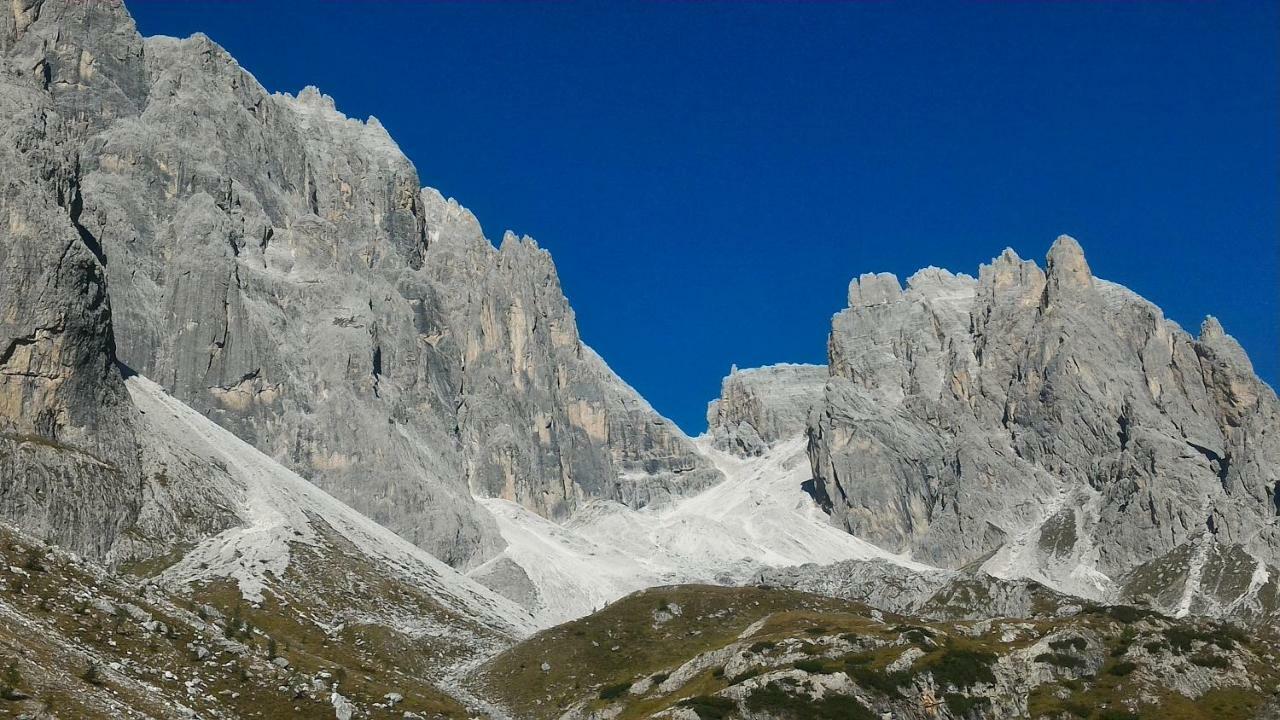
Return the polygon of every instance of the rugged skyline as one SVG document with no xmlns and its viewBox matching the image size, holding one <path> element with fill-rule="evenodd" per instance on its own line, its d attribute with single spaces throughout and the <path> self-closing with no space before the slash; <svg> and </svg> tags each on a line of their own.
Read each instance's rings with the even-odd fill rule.
<svg viewBox="0 0 1280 720">
<path fill-rule="evenodd" d="M 1280 272 L 1280 174 L 1275 127 L 1280 126 L 1276 3 L 1242 2 L 1139 5 L 1064 3 L 963 7 L 940 3 L 898 7 L 860 3 L 731 6 L 564 3 L 539 7 L 505 4 L 325 3 L 325 13 L 298 13 L 290 3 L 144 3 L 133 9 L 143 34 L 205 32 L 239 59 L 269 90 L 292 93 L 315 84 L 352 117 L 377 116 L 416 166 L 423 183 L 465 203 L 495 242 L 509 229 L 535 237 L 552 253 L 586 341 L 661 412 L 695 435 L 703 430 L 705 405 L 728 369 L 782 362 L 824 363 L 828 318 L 842 308 L 849 275 L 890 271 L 904 279 L 922 266 L 973 269 L 1006 246 L 1040 259 L 1059 233 L 1080 238 L 1099 277 L 1118 278 L 1191 332 L 1211 313 L 1248 349 L 1262 378 L 1274 386 L 1280 374 L 1280 301 L 1273 289 Z M 290 39 L 286 58 L 274 50 L 280 37 Z"/>
</svg>

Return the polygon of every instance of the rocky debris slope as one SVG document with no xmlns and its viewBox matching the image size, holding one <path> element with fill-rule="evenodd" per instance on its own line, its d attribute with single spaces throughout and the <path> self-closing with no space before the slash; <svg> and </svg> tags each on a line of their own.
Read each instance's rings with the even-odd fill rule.
<svg viewBox="0 0 1280 720">
<path fill-rule="evenodd" d="M 810 422 L 810 454 L 814 473 L 838 521 L 853 534 L 921 561 L 952 568 L 976 562 L 994 576 L 1029 578 L 1082 597 L 1113 598 L 1133 591 L 1136 578 L 1156 578 L 1151 564 L 1182 566 L 1182 580 L 1146 589 L 1164 607 L 1177 613 L 1205 607 L 1257 614 L 1274 608 L 1280 539 L 1277 535 L 1280 410 L 1274 391 L 1257 379 L 1242 349 L 1211 317 L 1194 338 L 1163 316 L 1158 308 L 1118 285 L 1093 277 L 1078 243 L 1064 235 L 1052 245 L 1045 270 L 1007 250 L 973 278 L 930 267 L 914 275 L 903 290 L 892 275 L 864 275 L 850 285 L 849 307 L 834 318 L 829 344 L 830 378 Z M 1222 582 L 1208 590 L 1203 567 L 1211 562 Z"/>
<path fill-rule="evenodd" d="M 498 531 L 470 495 L 505 497 L 548 517 L 563 518 L 586 499 L 608 498 L 637 508 L 713 484 L 719 475 L 674 425 L 662 419 L 581 341 L 549 256 L 530 240 L 510 236 L 495 250 L 468 211 L 420 185 L 417 172 L 376 120 L 349 120 L 313 87 L 294 96 L 269 94 L 208 37 L 142 39 L 120 3 L 48 0 L 16 5 L 0 26 L 6 176 L 4 266 L 4 416 L 10 436 L 31 431 L 15 418 L 35 418 L 42 438 L 93 438 L 113 464 L 131 463 L 127 400 L 112 367 L 115 357 L 239 436 L 402 536 L 457 566 L 476 564 L 499 550 Z M 115 511 L 78 544 L 103 557 L 136 509 L 138 486 L 101 481 Z"/>
<path fill-rule="evenodd" d="M 813 406 L 820 402 L 828 373 L 824 366 L 780 364 L 741 371 L 735 366 L 723 381 L 720 397 L 709 404 L 707 413 L 708 431 L 717 449 L 746 456 L 760 456 L 774 443 L 800 435 L 805 431 L 808 417 Z"/>
<path fill-rule="evenodd" d="M 655 588 L 627 597 L 599 613 L 534 636 L 486 663 L 475 682 L 525 718 L 670 718 L 674 720 L 739 717 L 757 720 L 789 718 L 878 719 L 1112 718 L 1178 717 L 1205 720 L 1243 720 L 1258 716 L 1275 693 L 1280 678 L 1272 661 L 1278 648 L 1274 627 L 1253 635 L 1229 624 L 1171 619 L 1149 611 L 1125 607 L 1087 606 L 1071 616 L 1040 620 L 926 621 L 872 610 L 863 605 L 782 590 L 683 586 Z"/>
<path fill-rule="evenodd" d="M 495 499 L 481 501 L 492 512 L 508 545 L 500 556 L 470 572 L 471 577 L 529 609 L 544 627 L 583 616 L 627 594 L 649 586 L 682 582 L 751 583 L 762 570 L 812 563 L 825 565 L 848 560 L 877 560 L 907 576 L 936 570 L 892 555 L 837 528 L 802 486 L 810 475 L 803 436 L 777 443 L 760 457 L 745 458 L 715 449 L 704 435 L 697 442 L 728 479 L 710 488 L 662 507 L 635 510 L 613 502 L 598 501 L 580 508 L 571 519 L 561 524 L 552 523 L 511 502 Z"/>
<path fill-rule="evenodd" d="M 411 620 L 415 631 L 439 637 L 457 637 L 464 645 L 474 645 L 487 637 L 501 640 L 526 634 L 531 626 L 522 610 L 478 585 L 429 554 L 349 508 L 166 393 L 153 382 L 137 376 L 127 379 L 128 390 L 144 417 L 147 434 L 156 443 L 191 455 L 218 472 L 205 480 L 218 503 L 236 519 L 229 529 L 201 540 L 183 552 L 181 558 L 155 577 L 177 593 L 221 579 L 233 580 L 239 593 L 246 601 L 262 604 L 268 593 L 313 592 L 316 586 L 338 581 L 359 571 L 373 574 L 383 586 L 426 596 L 440 609 L 432 613 L 421 612 Z M 325 595 L 312 602 L 333 602 L 335 613 L 352 613 L 358 604 L 357 599 Z M 337 565 L 323 577 L 310 577 L 301 569 L 316 560 Z"/>
<path fill-rule="evenodd" d="M 1081 599 L 1058 593 L 1034 581 L 1022 579 L 1000 579 L 974 569 L 951 571 L 938 569 L 910 568 L 882 560 L 848 560 L 826 565 L 811 564 L 763 570 L 753 580 L 754 584 L 793 589 L 825 596 L 856 601 L 880 610 L 938 620 L 977 620 L 991 618 L 1024 618 L 1051 617 L 1080 607 Z"/>
</svg>

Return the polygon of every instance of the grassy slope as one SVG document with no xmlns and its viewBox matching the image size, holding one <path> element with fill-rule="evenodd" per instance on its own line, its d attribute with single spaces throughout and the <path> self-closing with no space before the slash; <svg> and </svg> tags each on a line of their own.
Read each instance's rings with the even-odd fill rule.
<svg viewBox="0 0 1280 720">
<path fill-rule="evenodd" d="M 73 718 L 180 717 L 179 703 L 209 718 L 334 718 L 328 688 L 312 685 L 319 672 L 339 681 L 340 692 L 359 704 L 363 717 L 401 718 L 406 710 L 428 717 L 466 718 L 476 716 L 426 679 L 458 658 L 458 639 L 415 638 L 372 620 L 323 629 L 316 621 L 320 609 L 297 596 L 272 595 L 259 609 L 242 604 L 235 589 L 225 584 L 207 586 L 184 598 L 167 593 L 142 579 L 109 575 L 88 564 L 0 527 L 0 697 L 0 717 L 27 714 Z M 385 603 L 379 592 L 397 592 L 396 607 L 423 614 L 439 612 L 430 601 L 402 588 L 387 588 L 348 558 L 340 572 L 313 557 L 299 571 L 322 574 L 328 584 L 319 591 L 353 608 Z M 393 708 L 376 706 L 387 692 L 399 692 L 405 699 Z M 272 649 L 291 664 L 283 669 L 269 662 Z M 209 655 L 198 660 L 196 647 L 208 648 Z"/>
<path fill-rule="evenodd" d="M 741 705 L 779 718 L 874 717 L 887 710 L 915 712 L 926 708 L 938 718 L 1011 716 L 1009 708 L 993 708 L 990 702 L 1020 686 L 1017 715 L 1046 718 L 1236 720 L 1252 717 L 1277 688 L 1276 639 L 1271 629 L 1248 635 L 1212 623 L 1174 621 L 1141 610 L 1093 608 L 1071 618 L 1019 621 L 915 623 L 900 617 L 877 614 L 860 605 L 782 590 L 684 586 L 653 589 L 630 596 L 587 618 L 544 631 L 489 661 L 474 683 L 503 701 L 521 718 L 554 718 L 571 708 L 580 714 L 608 708 L 620 718 L 639 718 L 683 704 L 704 719 L 736 716 Z M 677 687 L 658 689 L 639 680 L 669 676 L 685 661 L 729 646 Z M 801 692 L 823 678 L 851 679 L 856 691 L 817 701 Z M 911 646 L 920 653 L 901 668 L 887 669 Z M 680 605 L 681 615 L 659 623 L 672 605 Z M 1203 688 L 1188 695 L 1170 689 L 1175 686 Z M 999 689 L 989 684 L 998 676 L 1008 683 Z M 738 636 L 758 621 L 764 621 L 740 640 Z"/>
</svg>

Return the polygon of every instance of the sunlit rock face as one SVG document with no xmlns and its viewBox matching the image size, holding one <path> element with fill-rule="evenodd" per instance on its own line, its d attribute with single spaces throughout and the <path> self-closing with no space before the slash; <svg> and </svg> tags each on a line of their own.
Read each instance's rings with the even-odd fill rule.
<svg viewBox="0 0 1280 720">
<path fill-rule="evenodd" d="M 142 39 L 119 3 L 22 2 L 0 20 L 6 180 L 3 260 L 3 378 L 0 420 L 11 434 L 34 432 L 61 442 L 83 436 L 117 464 L 129 464 L 129 407 L 114 364 L 119 361 L 369 516 L 457 566 L 473 565 L 501 548 L 496 528 L 471 494 L 508 497 L 550 517 L 564 517 L 585 498 L 608 498 L 639 507 L 713 483 L 720 476 L 674 425 L 662 419 L 581 341 L 549 255 L 530 240 L 509 236 L 495 249 L 468 211 L 421 185 L 417 172 L 376 119 L 350 120 L 314 87 L 292 95 L 269 94 L 221 48 L 205 37 Z M 137 483 L 111 490 L 112 514 L 91 543 L 102 552 L 139 502 Z"/>
<path fill-rule="evenodd" d="M 1114 596 L 1143 565 L 1181 549 L 1205 556 L 1211 546 L 1242 549 L 1262 583 L 1280 554 L 1275 525 L 1280 454 L 1280 427 L 1275 393 L 1255 376 L 1243 350 L 1209 317 L 1195 338 L 1164 317 L 1158 308 L 1121 286 L 1093 277 L 1079 244 L 1065 235 L 1053 243 L 1044 270 L 1007 250 L 972 277 L 931 268 L 910 277 L 903 291 L 891 275 L 864 275 L 850 286 L 850 307 L 835 316 L 829 342 L 830 380 L 809 422 L 812 469 L 837 518 L 850 532 L 925 562 L 953 568 L 977 562 L 993 574 L 1042 578 L 1055 588 L 1092 597 Z M 1236 595 L 1255 597 L 1260 589 L 1246 581 Z M 1187 583 L 1198 584 L 1201 568 L 1193 566 Z"/>
<path fill-rule="evenodd" d="M 772 366 L 745 370 L 735 368 L 722 382 L 721 396 L 708 405 L 708 429 L 716 448 L 746 456 L 759 456 L 775 443 L 804 433 L 809 412 L 822 396 L 822 389 L 828 376 L 825 366 L 780 364 Z"/>
</svg>

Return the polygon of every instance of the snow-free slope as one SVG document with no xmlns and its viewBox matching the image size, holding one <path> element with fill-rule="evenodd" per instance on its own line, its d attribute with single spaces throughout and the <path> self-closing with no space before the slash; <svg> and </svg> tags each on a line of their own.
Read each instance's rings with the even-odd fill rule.
<svg viewBox="0 0 1280 720">
<path fill-rule="evenodd" d="M 234 580 L 245 599 L 259 604 L 285 581 L 303 584 L 321 578 L 292 577 L 290 571 L 298 556 L 338 556 L 370 566 L 383 583 L 404 585 L 428 596 L 441 605 L 441 617 L 415 616 L 416 633 L 435 635 L 455 635 L 463 628 L 451 622 L 461 618 L 502 636 L 519 636 L 530 628 L 527 614 L 516 605 L 462 575 L 418 547 L 348 507 L 171 396 L 151 381 L 137 375 L 127 380 L 127 387 L 153 439 L 164 446 L 190 452 L 225 470 L 219 492 L 242 524 L 203 540 L 159 576 L 163 583 L 177 588 L 225 579 Z"/>
<path fill-rule="evenodd" d="M 508 594 L 532 593 L 534 613 L 540 625 L 550 625 L 583 616 L 622 596 L 648 586 L 694 582 L 742 582 L 763 568 L 854 560 L 883 559 L 910 570 L 929 568 L 885 551 L 836 528 L 801 486 L 810 478 L 804 438 L 798 436 L 776 444 L 760 457 L 742 458 L 715 449 L 706 436 L 695 442 L 728 479 L 704 491 L 664 507 L 633 510 L 615 503 L 595 502 L 584 507 L 562 526 L 551 523 L 510 502 L 490 499 L 481 502 L 492 512 L 508 545 L 502 555 L 472 572 L 473 576 Z"/>
</svg>

